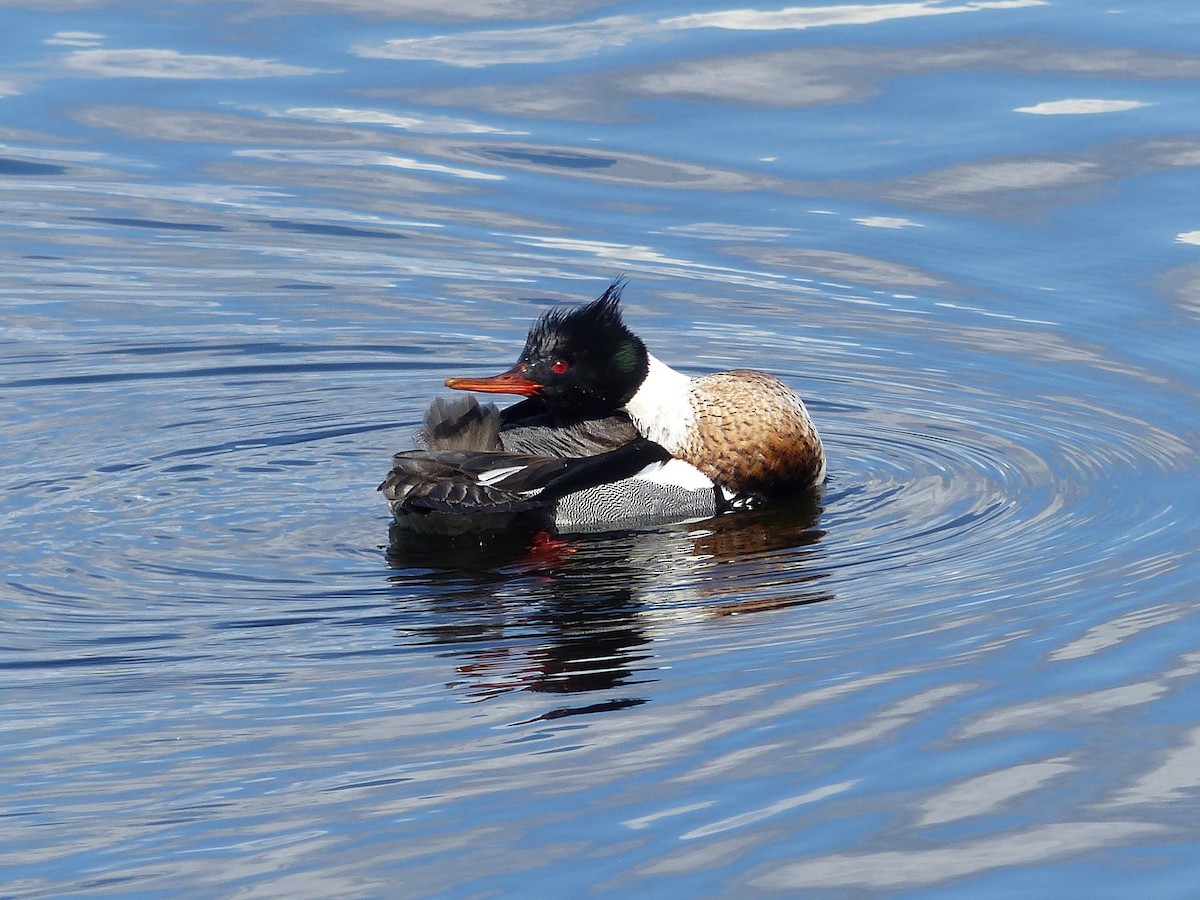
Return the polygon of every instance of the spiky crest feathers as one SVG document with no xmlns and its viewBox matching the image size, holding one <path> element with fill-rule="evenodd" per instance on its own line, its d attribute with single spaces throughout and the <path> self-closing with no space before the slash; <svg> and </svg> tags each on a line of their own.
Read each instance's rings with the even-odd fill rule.
<svg viewBox="0 0 1200 900">
<path fill-rule="evenodd" d="M 556 392 L 573 403 L 590 402 L 598 407 L 617 408 L 632 396 L 645 376 L 648 365 L 647 351 L 642 341 L 624 325 L 620 305 L 621 293 L 626 281 L 621 277 L 610 284 L 599 298 L 581 307 L 551 310 L 543 314 L 531 329 L 519 361 L 527 366 L 530 376 L 547 383 L 542 395 L 552 402 Z M 550 376 L 554 362 L 559 360 L 567 364 L 566 375 L 559 380 Z"/>
</svg>

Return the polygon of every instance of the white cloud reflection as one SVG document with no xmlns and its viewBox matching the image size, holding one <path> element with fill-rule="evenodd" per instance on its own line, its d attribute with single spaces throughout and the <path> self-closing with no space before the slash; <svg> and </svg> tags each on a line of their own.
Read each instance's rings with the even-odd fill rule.
<svg viewBox="0 0 1200 900">
<path fill-rule="evenodd" d="M 1193 728 L 1187 735 L 1183 744 L 1168 752 L 1156 767 L 1140 776 L 1130 785 L 1101 806 L 1116 806 L 1193 801 L 1200 786 L 1200 768 L 1196 764 L 1200 754 L 1200 728 Z"/>
<path fill-rule="evenodd" d="M 751 882 L 757 887 L 775 891 L 797 891 L 823 889 L 879 891 L 917 888 L 969 877 L 1004 867 L 1042 865 L 1080 853 L 1093 853 L 1165 833 L 1165 827 L 1133 821 L 1092 822 L 1086 820 L 1052 823 L 940 845 L 926 843 L 926 847 L 856 853 L 834 853 L 795 863 L 785 863 Z"/>
<path fill-rule="evenodd" d="M 56 33 L 50 38 L 43 41 L 47 45 L 86 47 L 98 47 L 102 42 L 104 35 L 85 31 L 62 31 Z"/>
<path fill-rule="evenodd" d="M 664 40 L 679 32 L 705 28 L 733 30 L 797 30 L 838 25 L 866 25 L 899 19 L 1045 6 L 1048 0 L 981 0 L 953 5 L 939 0 L 920 0 L 908 3 L 835 5 L 819 7 L 789 7 L 777 10 L 738 9 L 659 19 L 633 15 L 611 16 L 584 22 L 526 28 L 492 29 L 423 38 L 390 39 L 380 44 L 364 44 L 353 47 L 353 53 L 370 58 L 429 60 L 466 68 L 504 64 L 558 62 L 583 58 L 639 40 Z"/>
<path fill-rule="evenodd" d="M 920 2 L 881 4 L 853 4 L 818 7 L 790 7 L 778 10 L 764 10 L 742 9 L 695 14 L 663 20 L 661 24 L 681 28 L 711 27 L 732 30 L 795 30 L 838 25 L 863 25 L 908 18 L 1002 9 L 1012 9 L 1048 5 L 1047 0 L 989 0 L 945 6 L 940 0 L 924 0 Z"/>
<path fill-rule="evenodd" d="M 21 147 L 5 143 L 0 143 L 0 155 L 9 155 L 20 158 L 25 158 L 54 163 L 77 165 L 95 164 L 113 160 L 106 153 L 95 151 L 75 151 L 53 148 Z M 130 165 L 129 160 L 122 160 L 123 164 Z"/>
<path fill-rule="evenodd" d="M 869 216 L 851 219 L 855 223 L 867 227 L 889 229 L 900 229 L 908 227 L 925 227 L 921 224 L 902 217 Z"/>
<path fill-rule="evenodd" d="M 330 70 L 296 66 L 269 59 L 254 59 L 246 57 L 188 54 L 169 49 L 144 48 L 140 49 L 103 49 L 81 50 L 68 54 L 63 61 L 64 67 L 93 76 L 178 79 L 240 79 L 321 74 Z"/>
<path fill-rule="evenodd" d="M 652 21 L 636 16 L 616 16 L 580 23 L 527 28 L 486 30 L 425 38 L 393 39 L 378 45 L 358 45 L 352 51 L 363 57 L 370 58 L 431 60 L 465 68 L 473 68 L 506 63 L 536 63 L 559 62 L 590 56 L 604 50 L 623 46 L 636 38 L 652 36 L 657 29 Z"/>
<path fill-rule="evenodd" d="M 669 97 L 784 108 L 858 102 L 880 93 L 883 81 L 897 77 L 965 71 L 1135 80 L 1200 79 L 1200 56 L 1157 51 L 1091 48 L 1075 50 L 1024 40 L 983 39 L 914 47 L 857 46 L 842 44 L 663 60 L 646 65 L 562 75 L 527 84 L 501 83 L 395 93 L 421 101 L 517 116 L 550 117 L 602 122 L 632 118 L 627 104 L 648 98 Z"/>
<path fill-rule="evenodd" d="M 1125 111 L 1155 105 L 1147 102 L 1132 100 L 1116 100 L 1073 98 L 1056 101 L 1048 101 L 1025 107 L 1019 107 L 1014 110 L 1016 112 L 1039 115 L 1074 115 L 1107 113 Z"/>
<path fill-rule="evenodd" d="M 261 159 L 269 161 L 342 166 L 376 166 L 435 173 L 473 180 L 504 180 L 505 176 L 481 171 L 424 162 L 379 151 L 361 150 L 296 150 L 274 149 L 248 149 L 234 151 L 233 156 Z"/>
<path fill-rule="evenodd" d="M 452 134 L 529 135 L 527 131 L 507 130 L 474 122 L 470 120 L 447 117 L 426 117 L 396 114 L 380 110 L 341 108 L 302 108 L 288 108 L 282 112 L 269 112 L 271 116 L 300 118 L 311 121 L 349 124 L 380 125 L 417 133 Z"/>
<path fill-rule="evenodd" d="M 699 222 L 681 226 L 669 226 L 666 231 L 706 240 L 769 241 L 785 240 L 794 235 L 795 229 L 783 227 L 760 226 L 711 222 Z"/>
</svg>

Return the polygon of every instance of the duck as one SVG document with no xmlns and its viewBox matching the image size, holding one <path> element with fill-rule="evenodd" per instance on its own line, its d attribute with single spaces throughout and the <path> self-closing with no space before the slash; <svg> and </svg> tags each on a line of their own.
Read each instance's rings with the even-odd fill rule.
<svg viewBox="0 0 1200 900">
<path fill-rule="evenodd" d="M 661 362 L 625 324 L 621 304 L 625 279 L 614 280 L 596 300 L 578 307 L 546 311 L 530 328 L 523 350 L 512 368 L 491 377 L 450 377 L 445 386 L 468 394 L 460 398 L 436 398 L 428 409 L 414 449 L 394 454 L 392 470 L 379 486 L 398 526 L 438 534 L 509 528 L 520 520 L 549 525 L 559 531 L 591 531 L 699 519 L 821 489 L 828 469 L 820 435 L 801 397 L 775 375 L 744 368 L 692 377 Z M 503 409 L 476 399 L 475 394 L 510 394 L 523 399 Z"/>
</svg>

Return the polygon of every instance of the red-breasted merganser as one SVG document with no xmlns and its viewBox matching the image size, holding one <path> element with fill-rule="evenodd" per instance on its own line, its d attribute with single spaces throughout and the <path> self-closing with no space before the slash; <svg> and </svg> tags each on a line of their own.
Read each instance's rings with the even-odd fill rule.
<svg viewBox="0 0 1200 900">
<path fill-rule="evenodd" d="M 490 378 L 448 378 L 445 385 L 456 390 L 514 394 L 527 398 L 501 411 L 491 404 L 481 406 L 473 397 L 433 401 L 418 439 L 420 449 L 395 454 L 393 471 L 380 486 L 398 523 L 423 531 L 452 532 L 507 527 L 517 516 L 552 522 L 559 530 L 592 530 L 702 517 L 819 487 L 825 478 L 826 464 L 821 441 L 801 398 L 776 377 L 759 371 L 737 370 L 691 378 L 654 357 L 621 320 L 620 297 L 624 282 L 618 279 L 594 302 L 572 310 L 551 310 L 531 328 L 523 351 L 512 369 Z"/>
</svg>

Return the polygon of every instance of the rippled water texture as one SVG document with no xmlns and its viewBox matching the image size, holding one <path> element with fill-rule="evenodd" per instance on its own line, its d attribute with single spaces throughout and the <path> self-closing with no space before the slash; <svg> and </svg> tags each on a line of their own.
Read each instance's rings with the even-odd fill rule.
<svg viewBox="0 0 1200 900">
<path fill-rule="evenodd" d="M 951 0 L 788 7 L 575 2 L 9 4 L 0 11 L 0 197 L 3 588 L 0 597 L 0 895 L 629 896 L 1193 897 L 1199 883 L 1200 727 L 1198 377 L 1200 290 L 1200 14 L 1192 0 L 1116 5 L 1074 0 Z M 824 436 L 832 475 L 821 501 L 642 531 L 557 538 L 516 534 L 475 541 L 393 540 L 378 483 L 448 375 L 489 375 L 511 362 L 541 309 L 592 298 L 618 273 L 629 277 L 626 318 L 659 357 L 691 374 L 742 366 L 773 370 L 805 396 Z"/>
</svg>

